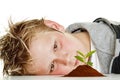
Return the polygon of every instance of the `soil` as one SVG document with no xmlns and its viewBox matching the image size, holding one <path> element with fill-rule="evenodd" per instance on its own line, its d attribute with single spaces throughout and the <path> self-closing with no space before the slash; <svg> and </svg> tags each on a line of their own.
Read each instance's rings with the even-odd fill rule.
<svg viewBox="0 0 120 80">
<path fill-rule="evenodd" d="M 98 77 L 96 76 L 100 77 L 98 76 L 104 77 L 104 75 L 96 70 L 90 66 L 86 65 L 81 65 L 79 66 L 68 74 L 63 77 Z"/>
</svg>

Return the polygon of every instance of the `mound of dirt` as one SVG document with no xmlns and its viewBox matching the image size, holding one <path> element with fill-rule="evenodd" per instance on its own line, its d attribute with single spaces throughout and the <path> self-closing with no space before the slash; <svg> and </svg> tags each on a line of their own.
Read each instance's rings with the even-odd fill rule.
<svg viewBox="0 0 120 80">
<path fill-rule="evenodd" d="M 86 65 L 81 65 L 79 66 L 68 74 L 63 77 L 96 77 L 99 76 L 97 77 L 102 76 L 104 77 L 104 75 L 96 70 L 90 66 Z"/>
</svg>

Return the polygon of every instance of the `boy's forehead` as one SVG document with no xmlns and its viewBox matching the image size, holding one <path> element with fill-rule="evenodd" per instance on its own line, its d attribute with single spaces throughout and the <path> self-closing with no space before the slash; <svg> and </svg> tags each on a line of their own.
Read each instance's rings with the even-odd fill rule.
<svg viewBox="0 0 120 80">
<path fill-rule="evenodd" d="M 43 31 L 45 32 L 40 32 L 35 34 L 35 35 L 32 39 L 32 41 L 39 40 L 46 41 L 47 40 L 51 40 L 49 39 L 53 37 L 52 33 L 53 35 L 55 31 Z"/>
</svg>

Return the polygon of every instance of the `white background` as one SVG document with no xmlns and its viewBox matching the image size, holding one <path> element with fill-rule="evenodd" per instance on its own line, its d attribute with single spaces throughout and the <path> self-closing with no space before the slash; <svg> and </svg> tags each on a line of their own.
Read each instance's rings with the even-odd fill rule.
<svg viewBox="0 0 120 80">
<path fill-rule="evenodd" d="M 66 27 L 70 24 L 76 22 L 86 22 L 90 21 L 91 22 L 95 19 L 99 17 L 103 17 L 108 19 L 111 20 L 116 21 L 120 21 L 120 4 L 119 0 L 0 0 L 0 36 L 4 34 L 5 30 L 8 26 L 8 20 L 11 18 L 13 22 L 22 21 L 20 20 L 29 19 L 36 19 L 34 18 L 41 19 L 43 16 L 43 18 L 52 20 L 57 22 Z M 2 65 L 0 62 L 0 76 L 1 74 Z"/>
</svg>

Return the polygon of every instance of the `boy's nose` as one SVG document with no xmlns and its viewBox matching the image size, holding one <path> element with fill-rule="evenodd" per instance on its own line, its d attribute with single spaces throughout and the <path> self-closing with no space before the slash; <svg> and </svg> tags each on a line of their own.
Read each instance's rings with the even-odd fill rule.
<svg viewBox="0 0 120 80">
<path fill-rule="evenodd" d="M 56 60 L 57 63 L 62 64 L 66 66 L 69 65 L 69 59 L 66 57 L 67 58 L 63 57 L 58 57 Z"/>
<path fill-rule="evenodd" d="M 70 58 L 69 54 L 63 51 L 59 51 L 61 52 L 57 53 L 57 59 L 56 60 L 57 62 L 66 66 L 67 64 L 68 66 L 70 62 Z"/>
</svg>

